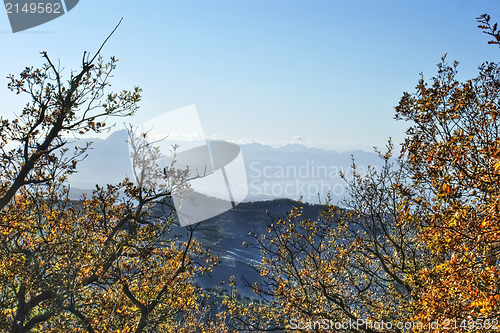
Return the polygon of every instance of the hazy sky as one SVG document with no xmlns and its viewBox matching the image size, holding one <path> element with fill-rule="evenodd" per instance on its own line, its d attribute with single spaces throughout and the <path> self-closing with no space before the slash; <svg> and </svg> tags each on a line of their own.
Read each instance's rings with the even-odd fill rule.
<svg viewBox="0 0 500 333">
<path fill-rule="evenodd" d="M 103 50 L 103 55 L 109 57 L 113 55 L 120 59 L 112 83 L 115 90 L 137 86 L 144 88 L 143 99 L 138 115 L 129 121 L 138 124 L 170 110 L 192 104 L 196 104 L 206 135 L 235 142 L 253 141 L 277 145 L 300 141 L 305 144 L 342 150 L 383 146 L 390 135 L 397 142 L 402 141 L 404 124 L 394 120 L 394 107 L 404 91 L 413 91 L 421 72 L 428 78 L 434 75 L 441 56 L 448 52 L 448 60 L 460 60 L 460 77 L 464 79 L 474 76 L 481 61 L 500 61 L 500 48 L 486 44 L 488 38 L 477 29 L 476 16 L 488 12 L 494 21 L 500 21 L 500 4 L 499 0 L 395 1 L 238 0 L 116 1 L 81 0 L 74 9 L 62 17 L 25 32 L 11 33 L 6 13 L 0 15 L 1 58 L 0 83 L 1 115 L 10 117 L 25 103 L 6 89 L 6 74 L 19 72 L 26 66 L 38 66 L 43 62 L 38 52 L 46 50 L 66 68 L 66 73 L 79 64 L 84 50 L 95 51 L 120 18 L 124 17 L 123 23 Z"/>
</svg>

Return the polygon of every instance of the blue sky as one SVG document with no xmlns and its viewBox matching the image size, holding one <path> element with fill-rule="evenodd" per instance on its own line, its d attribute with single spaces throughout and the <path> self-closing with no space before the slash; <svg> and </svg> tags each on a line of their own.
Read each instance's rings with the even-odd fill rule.
<svg viewBox="0 0 500 333">
<path fill-rule="evenodd" d="M 428 78 L 432 76 L 442 55 L 448 52 L 448 60 L 460 60 L 460 77 L 466 79 L 475 75 L 479 64 L 486 60 L 499 61 L 500 48 L 485 44 L 488 38 L 478 30 L 475 18 L 482 13 L 489 13 L 494 21 L 500 21 L 500 3 L 496 0 L 397 1 L 313 0 L 247 0 L 151 1 L 145 2 L 80 0 L 79 4 L 66 15 L 28 31 L 12 34 L 6 13 L 0 15 L 0 37 L 2 41 L 0 75 L 1 115 L 9 117 L 26 102 L 6 89 L 6 74 L 19 72 L 26 66 L 39 66 L 42 62 L 39 52 L 45 50 L 55 59 L 59 59 L 67 71 L 78 66 L 83 51 L 95 51 L 120 18 L 124 17 L 123 23 L 103 51 L 104 57 L 115 56 L 120 59 L 112 83 L 114 89 L 124 89 L 138 85 L 144 90 L 141 108 L 136 116 L 128 121 L 138 124 L 170 110 L 192 104 L 196 105 L 206 134 L 213 138 L 221 138 L 238 143 L 252 141 L 277 145 L 298 142 L 311 146 L 327 147 L 341 151 L 356 149 L 370 150 L 372 146 L 383 146 L 390 135 L 396 143 L 403 139 L 405 124 L 394 120 L 394 107 L 404 91 L 413 91 L 421 72 Z"/>
</svg>

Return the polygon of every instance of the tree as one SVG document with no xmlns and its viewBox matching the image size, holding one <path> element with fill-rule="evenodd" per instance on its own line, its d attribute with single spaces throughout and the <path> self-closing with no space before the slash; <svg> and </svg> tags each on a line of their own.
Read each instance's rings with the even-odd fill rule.
<svg viewBox="0 0 500 333">
<path fill-rule="evenodd" d="M 499 263 L 500 256 L 499 183 L 499 119 L 500 69 L 497 63 L 484 63 L 479 68 L 479 76 L 462 83 L 456 80 L 458 62 L 448 66 L 444 61 L 438 65 L 438 75 L 431 79 L 432 86 L 421 79 L 414 94 L 405 94 L 396 110 L 398 118 L 412 123 L 407 132 L 408 136 L 403 145 L 403 152 L 412 181 L 412 186 L 402 193 L 402 201 L 410 217 L 417 217 L 422 231 L 422 238 L 432 251 L 427 260 L 433 263 L 431 267 L 420 272 L 419 277 L 425 285 L 420 294 L 419 317 L 428 320 L 452 318 L 460 321 L 472 318 L 486 320 L 497 319 L 500 314 Z"/>
<path fill-rule="evenodd" d="M 88 146 L 69 149 L 68 138 L 71 134 L 99 133 L 106 128 L 106 118 L 129 116 L 137 110 L 141 89 L 136 88 L 118 93 L 106 93 L 110 78 L 118 60 L 113 57 L 106 63 L 100 55 L 104 42 L 95 55 L 84 53 L 80 70 L 71 72 L 68 81 L 64 80 L 62 68 L 53 62 L 46 52 L 41 53 L 46 63 L 40 68 L 26 67 L 18 77 L 9 76 L 9 89 L 17 94 L 27 95 L 30 101 L 14 121 L 0 118 L 0 330 L 11 332 L 156 332 L 182 331 L 195 325 L 206 331 L 224 331 L 223 325 L 204 319 L 198 289 L 192 282 L 195 276 L 211 269 L 217 261 L 193 237 L 194 228 L 186 228 L 187 238 L 183 241 L 170 234 L 171 216 L 151 214 L 157 201 L 170 197 L 175 186 L 186 186 L 186 171 L 173 169 L 166 172 L 158 167 L 156 150 L 132 134 L 129 140 L 135 150 L 131 157 L 137 172 L 135 182 L 127 179 L 118 184 L 95 188 L 92 194 L 75 201 L 68 198 L 67 176 L 76 171 L 77 162 L 83 158 Z"/>
<path fill-rule="evenodd" d="M 378 153 L 385 163 L 381 170 L 372 169 L 365 175 L 358 174 L 353 164 L 353 177 L 346 182 L 350 197 L 341 209 L 327 202 L 320 218 L 315 221 L 301 219 L 301 207 L 293 208 L 288 216 L 270 224 L 267 234 L 254 236 L 263 258 L 258 266 L 264 281 L 254 287 L 258 294 L 265 295 L 265 307 L 260 304 L 241 305 L 233 299 L 228 305 L 244 329 L 276 331 L 298 328 L 304 331 L 328 331 L 333 323 L 356 322 L 362 325 L 348 325 L 346 330 L 356 332 L 399 332 L 405 329 L 411 331 L 447 331 L 480 332 L 498 328 L 500 315 L 500 64 L 486 62 L 481 65 L 477 77 L 461 83 L 456 79 L 458 63 L 448 64 L 443 56 L 436 76 L 427 81 L 421 76 L 414 93 L 404 93 L 396 109 L 396 119 L 409 122 L 400 157 L 392 158 L 393 146 L 389 144 L 386 154 Z M 491 37 L 490 44 L 500 44 L 500 32 L 487 14 L 478 18 L 480 28 Z M 248 308 L 257 309 L 249 313 Z M 390 327 L 379 324 L 390 323 Z M 428 326 L 437 322 L 438 326 Z"/>
<path fill-rule="evenodd" d="M 302 219 L 302 207 L 294 207 L 287 216 L 270 223 L 267 234 L 254 236 L 263 256 L 258 268 L 264 280 L 254 286 L 256 293 L 265 296 L 272 306 L 256 304 L 261 316 L 251 316 L 245 312 L 247 304 L 238 307 L 238 301 L 231 302 L 230 308 L 244 329 L 260 329 L 273 330 L 302 327 L 305 331 L 308 325 L 318 325 L 308 328 L 327 331 L 334 328 L 335 323 L 347 325 L 353 332 L 377 332 L 381 330 L 377 323 L 392 323 L 409 321 L 413 316 L 415 303 L 414 293 L 415 283 L 412 278 L 424 265 L 425 250 L 412 223 L 401 223 L 402 212 L 398 200 L 398 194 L 405 175 L 402 165 L 396 167 L 391 155 L 393 147 L 389 144 L 387 153 L 379 155 L 384 161 L 383 169 L 370 168 L 367 175 L 361 175 L 353 162 L 353 174 L 348 181 L 347 175 L 343 175 L 347 182 L 350 199 L 345 200 L 344 207 L 340 208 L 327 201 L 318 219 Z"/>
</svg>

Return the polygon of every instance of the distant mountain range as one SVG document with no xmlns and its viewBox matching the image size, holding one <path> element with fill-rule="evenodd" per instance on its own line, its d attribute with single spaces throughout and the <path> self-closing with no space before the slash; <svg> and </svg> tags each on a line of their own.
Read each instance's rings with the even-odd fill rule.
<svg viewBox="0 0 500 333">
<path fill-rule="evenodd" d="M 322 207 L 318 202 L 318 195 L 323 203 L 328 192 L 332 192 L 334 201 L 343 198 L 345 184 L 339 175 L 340 171 L 349 172 L 353 155 L 361 172 L 369 165 L 380 167 L 380 160 L 376 154 L 362 151 L 339 153 L 334 151 L 307 147 L 297 144 L 276 148 L 256 143 L 240 145 L 241 152 L 246 170 L 249 192 L 246 201 L 219 215 L 199 223 L 194 236 L 215 255 L 219 257 L 221 261 L 210 276 L 205 276 L 197 279 L 197 283 L 205 288 L 214 288 L 220 285 L 220 281 L 228 281 L 230 276 L 235 276 L 239 291 L 247 295 L 252 295 L 251 289 L 247 287 L 245 281 L 251 282 L 260 281 L 261 277 L 254 267 L 261 261 L 259 249 L 242 243 L 252 244 L 253 239 L 248 232 L 265 233 L 267 224 L 280 217 L 285 217 L 288 211 L 299 204 L 297 200 L 302 196 L 305 202 L 300 205 L 304 207 L 303 218 L 316 218 Z M 72 195 L 76 198 L 83 193 L 91 190 L 97 184 L 119 183 L 126 176 L 132 177 L 128 146 L 128 133 L 123 130 L 112 133 L 107 139 L 90 139 L 80 142 L 92 141 L 92 148 L 88 152 L 88 157 L 78 164 L 78 173 L 71 176 Z M 173 226 L 172 234 L 185 235 L 186 229 L 179 226 Z"/>
<path fill-rule="evenodd" d="M 235 276 L 238 290 L 244 294 L 251 296 L 252 292 L 245 282 L 261 281 L 261 277 L 255 268 L 261 259 L 259 250 L 255 247 L 243 245 L 243 242 L 250 244 L 254 241 L 248 234 L 253 231 L 259 234 L 266 233 L 266 226 L 279 217 L 285 217 L 288 211 L 300 204 L 296 201 L 302 196 L 304 202 L 299 205 L 304 206 L 303 218 L 316 218 L 323 206 L 317 203 L 324 202 L 328 192 L 332 193 L 335 204 L 344 197 L 345 182 L 340 178 L 341 170 L 349 174 L 353 155 L 360 172 L 364 171 L 368 165 L 380 167 L 382 163 L 376 154 L 359 150 L 350 152 L 340 153 L 334 151 L 315 148 L 309 148 L 299 144 L 293 144 L 277 148 L 254 143 L 240 145 L 241 152 L 246 170 L 249 192 L 244 202 L 221 214 L 199 223 L 194 236 L 215 255 L 219 257 L 221 261 L 210 276 L 204 276 L 197 279 L 197 283 L 205 288 L 214 288 L 220 285 L 220 281 L 228 281 L 230 276 Z M 131 178 L 132 172 L 128 147 L 128 132 L 124 130 L 112 133 L 107 139 L 91 139 L 73 143 L 82 145 L 89 141 L 93 142 L 86 158 L 78 164 L 78 172 L 71 176 L 72 196 L 77 199 L 83 192 L 88 192 L 98 184 L 118 183 L 127 176 Z M 186 229 L 177 225 L 173 227 L 172 234 L 185 235 Z"/>
<path fill-rule="evenodd" d="M 363 173 L 369 165 L 377 167 L 381 167 L 381 162 L 376 153 L 358 150 L 350 152 L 339 153 L 335 151 L 316 148 L 311 148 L 298 144 L 291 144 L 277 148 L 256 143 L 240 145 L 241 152 L 246 170 L 249 190 L 246 201 L 268 200 L 278 198 L 289 198 L 297 201 L 301 196 L 304 201 L 312 203 L 323 202 L 329 192 L 335 201 L 340 201 L 345 195 L 345 183 L 340 177 L 340 171 L 345 171 L 348 177 L 352 161 L 350 157 L 354 156 L 358 169 Z M 128 134 L 125 129 L 111 133 L 107 139 L 90 139 L 82 140 L 81 145 L 88 141 L 93 142 L 86 158 L 78 164 L 78 172 L 70 177 L 70 183 L 72 187 L 72 196 L 76 197 L 99 184 L 117 183 L 127 176 L 132 178 L 132 173 L 127 142 Z"/>
</svg>

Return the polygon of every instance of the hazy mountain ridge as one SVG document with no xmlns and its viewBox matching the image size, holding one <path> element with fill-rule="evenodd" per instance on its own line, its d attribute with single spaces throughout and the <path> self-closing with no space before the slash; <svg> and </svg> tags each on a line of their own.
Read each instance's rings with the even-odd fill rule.
<svg viewBox="0 0 500 333">
<path fill-rule="evenodd" d="M 339 201 L 343 196 L 344 181 L 340 178 L 340 170 L 349 173 L 353 155 L 362 172 L 369 165 L 380 167 L 381 162 L 376 153 L 359 150 L 340 153 L 335 151 L 318 148 L 310 148 L 300 144 L 291 144 L 276 148 L 256 143 L 240 145 L 241 153 L 243 157 L 247 175 L 249 191 L 246 201 L 266 200 L 284 197 L 297 200 L 301 197 L 307 202 L 318 202 L 318 196 L 324 199 L 328 192 L 332 192 Z M 107 139 L 86 139 L 81 141 L 80 146 L 89 141 L 93 142 L 86 158 L 78 164 L 78 172 L 70 177 L 74 197 L 80 194 L 85 190 L 94 188 L 96 184 L 118 183 L 126 177 L 133 178 L 128 149 L 128 132 L 124 130 L 113 132 Z"/>
</svg>

